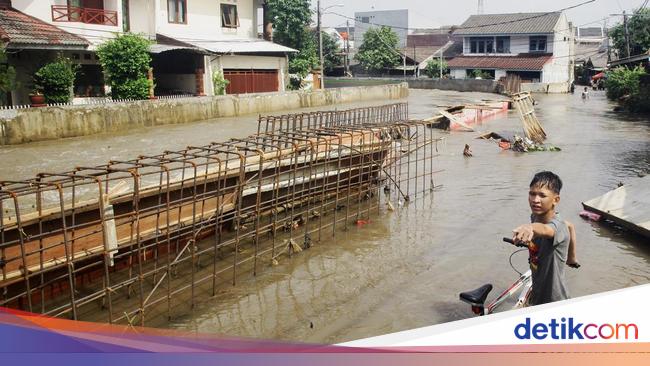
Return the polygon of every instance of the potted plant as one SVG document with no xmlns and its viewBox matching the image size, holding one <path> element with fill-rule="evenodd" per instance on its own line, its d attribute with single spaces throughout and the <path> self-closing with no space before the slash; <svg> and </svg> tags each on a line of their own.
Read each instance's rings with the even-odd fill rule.
<svg viewBox="0 0 650 366">
<path fill-rule="evenodd" d="M 41 107 L 46 106 L 44 93 L 43 95 L 42 91 L 42 87 L 35 85 L 33 91 L 29 94 L 30 104 L 33 107 Z"/>
</svg>

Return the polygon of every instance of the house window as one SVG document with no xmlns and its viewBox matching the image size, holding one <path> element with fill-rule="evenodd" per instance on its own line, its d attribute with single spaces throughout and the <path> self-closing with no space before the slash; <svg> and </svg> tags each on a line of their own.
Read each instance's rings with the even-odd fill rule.
<svg viewBox="0 0 650 366">
<path fill-rule="evenodd" d="M 239 22 L 236 5 L 228 4 L 221 4 L 221 11 L 222 27 L 229 28 L 236 28 L 239 26 Z"/>
<path fill-rule="evenodd" d="M 496 37 L 496 53 L 510 53 L 510 37 L 506 37 L 500 36 L 502 37 Z"/>
<path fill-rule="evenodd" d="M 470 53 L 477 53 L 481 54 L 488 53 L 493 53 L 494 45 L 494 37 L 470 37 Z"/>
<path fill-rule="evenodd" d="M 545 36 L 531 36 L 530 39 L 530 46 L 529 48 L 530 52 L 545 52 L 547 48 L 547 37 Z"/>
<path fill-rule="evenodd" d="M 168 10 L 168 22 L 172 23 L 187 24 L 187 0 L 167 0 Z"/>
</svg>

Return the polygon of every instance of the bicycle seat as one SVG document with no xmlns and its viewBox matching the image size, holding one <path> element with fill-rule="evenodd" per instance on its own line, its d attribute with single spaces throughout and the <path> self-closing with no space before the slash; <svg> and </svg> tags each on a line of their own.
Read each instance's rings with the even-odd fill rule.
<svg viewBox="0 0 650 366">
<path fill-rule="evenodd" d="M 493 288 L 492 284 L 486 284 L 474 290 L 460 293 L 460 299 L 467 302 L 471 304 L 476 304 L 483 305 L 489 293 Z"/>
</svg>

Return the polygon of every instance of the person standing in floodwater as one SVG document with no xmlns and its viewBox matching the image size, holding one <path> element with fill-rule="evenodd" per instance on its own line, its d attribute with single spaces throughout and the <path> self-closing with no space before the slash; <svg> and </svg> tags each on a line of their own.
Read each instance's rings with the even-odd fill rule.
<svg viewBox="0 0 650 366">
<path fill-rule="evenodd" d="M 583 101 L 589 99 L 589 94 L 588 87 L 584 87 L 584 89 L 582 93 L 581 94 L 582 99 Z"/>
<path fill-rule="evenodd" d="M 469 145 L 467 144 L 465 144 L 464 151 L 463 150 L 463 155 L 466 157 L 472 157 L 473 155 Z"/>
<path fill-rule="evenodd" d="M 532 289 L 527 301 L 527 305 L 536 305 L 568 299 L 569 295 L 565 277 L 564 267 L 565 263 L 575 268 L 580 267 L 576 260 L 575 247 L 576 243 L 575 230 L 572 224 L 562 220 L 556 210 L 560 200 L 560 193 L 562 186 L 562 181 L 555 173 L 544 171 L 535 175 L 530 184 L 528 201 L 531 209 L 531 223 L 518 226 L 513 231 L 513 242 L 524 244 L 529 248 L 529 262 L 532 273 Z"/>
</svg>

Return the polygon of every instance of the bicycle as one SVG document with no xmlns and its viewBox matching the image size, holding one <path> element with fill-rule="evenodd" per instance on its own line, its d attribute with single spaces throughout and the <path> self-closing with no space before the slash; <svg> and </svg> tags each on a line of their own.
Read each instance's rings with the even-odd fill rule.
<svg viewBox="0 0 650 366">
<path fill-rule="evenodd" d="M 521 291 L 515 304 L 512 309 L 517 309 L 523 307 L 526 303 L 532 287 L 532 273 L 530 269 L 521 274 L 512 264 L 512 256 L 519 252 L 528 250 L 528 244 L 524 243 L 516 243 L 510 238 L 504 237 L 503 241 L 525 249 L 518 250 L 512 253 L 509 259 L 510 265 L 520 276 L 512 285 L 493 300 L 486 306 L 484 305 L 488 295 L 493 288 L 492 284 L 486 284 L 474 290 L 463 292 L 459 295 L 461 301 L 465 302 L 470 304 L 474 313 L 481 316 L 490 314 L 504 302 L 520 289 Z M 568 265 L 576 269 L 580 267 L 580 264 L 576 263 Z"/>
<path fill-rule="evenodd" d="M 512 264 L 512 256 L 517 253 L 528 249 L 528 245 L 523 243 L 517 244 L 511 239 L 504 237 L 503 241 L 526 249 L 514 251 L 510 257 L 510 265 L 520 276 L 511 286 L 489 303 L 485 305 L 486 298 L 493 288 L 492 284 L 486 284 L 474 290 L 463 292 L 459 295 L 461 301 L 465 302 L 470 304 L 474 313 L 481 316 L 493 313 L 495 309 L 499 307 L 503 302 L 509 298 L 520 289 L 522 289 L 515 304 L 512 309 L 521 308 L 525 303 L 532 287 L 532 273 L 530 269 L 523 273 L 518 272 Z"/>
</svg>

